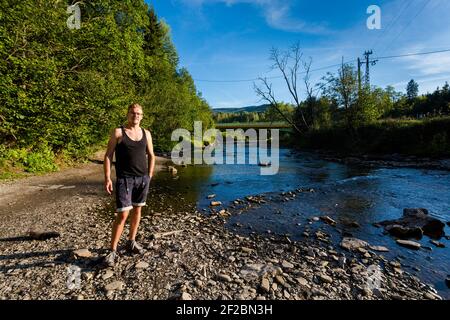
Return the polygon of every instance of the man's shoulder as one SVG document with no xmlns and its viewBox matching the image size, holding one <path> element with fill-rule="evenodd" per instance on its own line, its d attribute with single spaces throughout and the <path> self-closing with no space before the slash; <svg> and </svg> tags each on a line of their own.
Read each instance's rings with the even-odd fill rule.
<svg viewBox="0 0 450 320">
<path fill-rule="evenodd" d="M 122 136 L 122 129 L 121 127 L 117 127 L 112 130 L 112 135 L 113 135 L 117 138 L 123 137 Z"/>
<path fill-rule="evenodd" d="M 145 134 L 146 132 L 146 135 L 151 137 L 151 134 L 149 130 L 144 128 L 143 127 Z"/>
</svg>

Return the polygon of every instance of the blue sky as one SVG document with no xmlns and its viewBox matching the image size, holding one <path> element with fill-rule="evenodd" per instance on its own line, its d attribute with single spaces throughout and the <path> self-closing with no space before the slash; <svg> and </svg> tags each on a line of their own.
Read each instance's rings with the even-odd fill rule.
<svg viewBox="0 0 450 320">
<path fill-rule="evenodd" d="M 338 1 L 288 0 L 146 0 L 171 27 L 172 38 L 180 57 L 180 66 L 186 67 L 192 75 L 199 90 L 213 108 L 243 107 L 262 103 L 255 93 L 252 81 L 234 82 L 207 82 L 202 80 L 227 81 L 253 79 L 261 76 L 265 77 L 278 76 L 278 72 L 270 70 L 269 52 L 273 46 L 283 51 L 299 41 L 305 56 L 313 59 L 312 69 L 316 69 L 340 63 L 342 58 L 346 61 L 354 60 L 366 50 L 373 49 L 375 57 L 450 49 L 450 0 L 342 0 Z M 392 84 L 398 91 L 405 91 L 406 84 L 412 77 L 419 83 L 421 94 L 430 91 L 450 80 L 450 52 L 383 60 L 371 69 L 371 84 L 384 87 Z M 367 9 L 370 5 L 377 5 L 381 8 L 382 30 L 369 30 L 366 25 Z M 291 98 L 281 79 L 272 79 L 272 83 L 277 99 L 289 102 Z M 312 73 L 312 80 L 317 83 L 328 72 L 337 72 L 337 67 Z M 299 89 L 304 94 L 304 86 Z"/>
</svg>

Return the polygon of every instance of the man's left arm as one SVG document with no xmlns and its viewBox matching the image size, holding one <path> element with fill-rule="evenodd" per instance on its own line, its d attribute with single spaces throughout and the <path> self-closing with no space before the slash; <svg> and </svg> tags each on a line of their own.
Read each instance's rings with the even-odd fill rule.
<svg viewBox="0 0 450 320">
<path fill-rule="evenodd" d="M 153 176 L 153 175 L 155 164 L 156 159 L 154 154 L 152 138 L 151 133 L 147 130 L 145 130 L 147 139 L 147 147 L 148 163 L 148 167 L 149 173 L 148 173 L 151 179 Z"/>
</svg>

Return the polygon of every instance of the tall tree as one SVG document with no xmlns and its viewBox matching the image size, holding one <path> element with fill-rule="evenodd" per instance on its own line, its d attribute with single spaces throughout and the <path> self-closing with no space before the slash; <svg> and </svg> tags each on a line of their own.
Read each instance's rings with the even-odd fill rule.
<svg viewBox="0 0 450 320">
<path fill-rule="evenodd" d="M 408 83 L 407 86 L 406 91 L 407 89 L 407 97 L 409 101 L 414 101 L 418 96 L 419 91 L 419 87 L 418 83 L 413 80 L 415 79 L 411 79 Z"/>
</svg>

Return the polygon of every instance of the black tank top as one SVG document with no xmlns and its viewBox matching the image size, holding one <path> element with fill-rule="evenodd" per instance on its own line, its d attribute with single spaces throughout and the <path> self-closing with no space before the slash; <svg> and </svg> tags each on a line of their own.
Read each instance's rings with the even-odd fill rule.
<svg viewBox="0 0 450 320">
<path fill-rule="evenodd" d="M 121 142 L 117 144 L 115 149 L 116 161 L 115 165 L 116 171 L 116 175 L 118 178 L 127 177 L 144 176 L 148 174 L 148 163 L 146 154 L 147 142 L 145 131 L 142 127 L 143 138 L 139 141 L 134 141 L 128 137 L 123 126 L 121 127 L 122 133 L 122 137 Z"/>
</svg>

